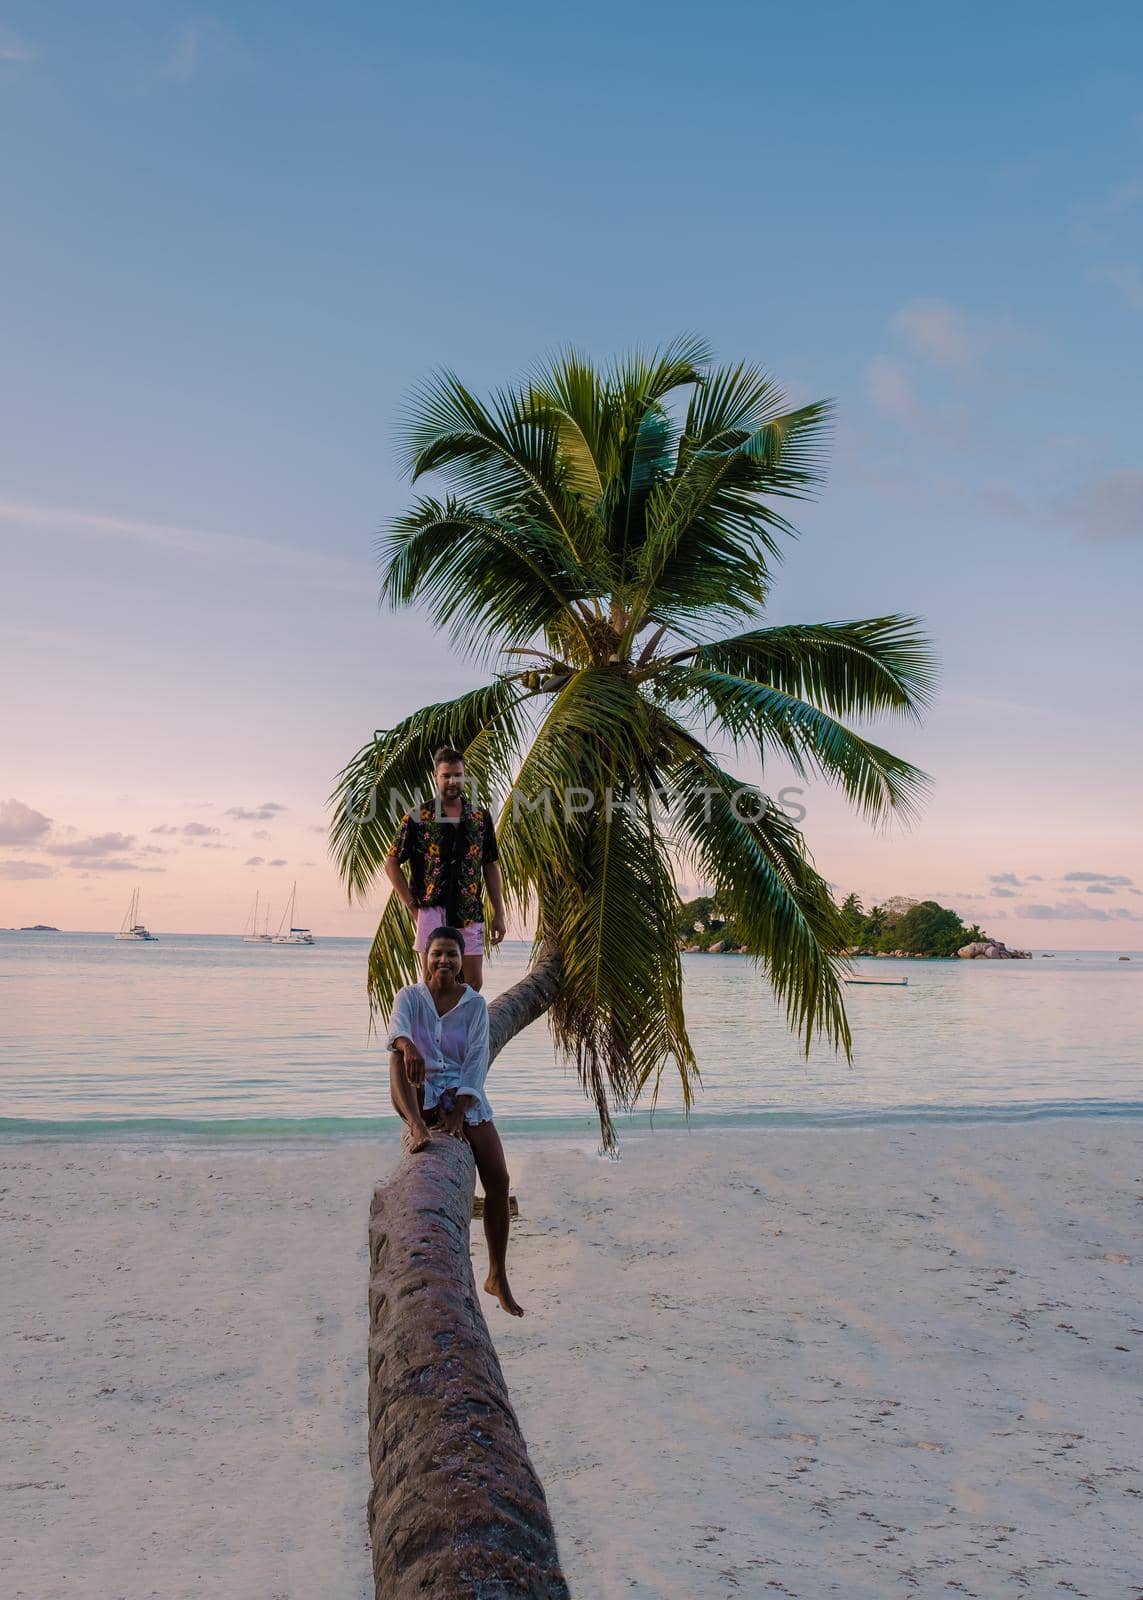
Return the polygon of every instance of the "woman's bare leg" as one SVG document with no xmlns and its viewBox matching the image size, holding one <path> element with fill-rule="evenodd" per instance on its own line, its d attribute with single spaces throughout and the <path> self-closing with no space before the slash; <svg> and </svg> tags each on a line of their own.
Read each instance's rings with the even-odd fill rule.
<svg viewBox="0 0 1143 1600">
<path fill-rule="evenodd" d="M 396 1050 L 390 1050 L 390 1081 L 391 1099 L 395 1109 L 405 1122 L 409 1130 L 411 1152 L 416 1153 L 427 1148 L 431 1142 L 431 1133 L 424 1120 L 422 1102 L 422 1091 L 408 1079 L 402 1054 Z"/>
<path fill-rule="evenodd" d="M 472 1149 L 484 1192 L 484 1231 L 489 1253 L 489 1271 L 484 1287 L 487 1292 L 495 1296 L 504 1310 L 513 1316 L 523 1316 L 524 1312 L 511 1294 L 506 1269 L 506 1258 L 509 1234 L 509 1175 L 499 1134 L 491 1121 L 475 1125 L 465 1123 L 465 1134 Z"/>
</svg>

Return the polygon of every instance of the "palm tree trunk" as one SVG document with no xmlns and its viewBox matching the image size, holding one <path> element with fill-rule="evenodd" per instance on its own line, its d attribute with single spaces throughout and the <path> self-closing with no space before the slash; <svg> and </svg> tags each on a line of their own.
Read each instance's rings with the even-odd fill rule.
<svg viewBox="0 0 1143 1600">
<path fill-rule="evenodd" d="M 562 953 L 552 941 L 544 939 L 533 963 L 523 978 L 490 1003 L 490 1062 L 512 1038 L 551 1008 L 558 996 L 562 973 Z M 618 1142 L 607 1101 L 606 1083 L 598 1076 L 592 1084 L 581 1073 L 581 1078 L 596 1106 L 603 1149 L 610 1154 L 617 1152 Z"/>
<path fill-rule="evenodd" d="M 392 1178 L 374 1190 L 370 1224 L 369 1341 L 369 1455 L 373 1485 L 367 1506 L 377 1600 L 473 1600 L 569 1600 L 544 1494 L 526 1449 L 475 1291 L 469 1251 L 469 1225 L 476 1177 L 472 1152 L 461 1140 L 435 1137 L 429 1150 L 405 1158 Z"/>
<path fill-rule="evenodd" d="M 546 939 L 542 944 L 536 958 L 523 978 L 490 1003 L 489 1010 L 490 1040 L 490 1061 L 518 1033 L 545 1013 L 553 1003 L 559 988 L 562 965 L 561 951 Z"/>
</svg>

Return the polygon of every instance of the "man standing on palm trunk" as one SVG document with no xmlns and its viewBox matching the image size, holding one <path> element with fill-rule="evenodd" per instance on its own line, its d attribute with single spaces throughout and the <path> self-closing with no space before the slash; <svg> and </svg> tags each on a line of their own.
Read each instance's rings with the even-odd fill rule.
<svg viewBox="0 0 1143 1600">
<path fill-rule="evenodd" d="M 471 805 L 465 792 L 466 772 L 462 754 L 446 746 L 434 754 L 435 801 L 410 810 L 402 819 L 384 865 L 387 878 L 416 921 L 415 949 L 424 955 L 433 930 L 445 925 L 461 930 L 464 939 L 463 980 L 476 991 L 482 989 L 484 941 L 484 887 L 494 909 L 489 938 L 497 946 L 505 937 L 506 921 L 502 882 L 492 815 L 487 808 Z"/>
</svg>

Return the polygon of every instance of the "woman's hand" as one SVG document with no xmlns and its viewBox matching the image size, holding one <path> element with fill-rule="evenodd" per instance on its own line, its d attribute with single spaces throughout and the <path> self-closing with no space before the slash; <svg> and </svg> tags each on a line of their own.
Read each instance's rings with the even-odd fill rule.
<svg viewBox="0 0 1143 1600">
<path fill-rule="evenodd" d="M 457 1099 L 448 1110 L 442 1112 L 439 1125 L 445 1134 L 457 1138 L 463 1137 L 463 1132 L 465 1120 L 465 1103 Z"/>
<path fill-rule="evenodd" d="M 425 1079 L 425 1065 L 424 1058 L 411 1040 L 405 1039 L 398 1042 L 402 1050 L 406 1077 L 410 1084 L 416 1087 L 423 1086 Z"/>
</svg>

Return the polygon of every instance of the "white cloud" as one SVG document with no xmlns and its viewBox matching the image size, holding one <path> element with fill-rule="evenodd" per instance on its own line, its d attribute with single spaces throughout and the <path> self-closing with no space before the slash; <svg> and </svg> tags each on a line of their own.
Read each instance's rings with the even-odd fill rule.
<svg viewBox="0 0 1143 1600">
<path fill-rule="evenodd" d="M 915 409 L 915 398 L 908 374 L 900 365 L 884 355 L 878 355 L 867 364 L 865 374 L 867 391 L 874 406 L 885 414 L 897 417 L 908 417 Z"/>
<path fill-rule="evenodd" d="M 285 858 L 275 858 L 268 861 L 267 865 L 271 867 L 282 867 L 288 865 L 288 860 Z"/>
<path fill-rule="evenodd" d="M 1002 886 L 998 884 L 994 884 L 990 891 L 991 896 L 997 898 L 1016 898 L 1016 892 L 1014 889 Z"/>
<path fill-rule="evenodd" d="M 276 813 L 282 813 L 289 808 L 279 803 L 271 802 L 265 802 L 253 808 L 245 808 L 237 806 L 230 808 L 225 812 L 225 816 L 241 821 L 265 821 L 272 820 Z"/>
<path fill-rule="evenodd" d="M 166 57 L 160 69 L 160 76 L 169 81 L 183 84 L 192 83 L 204 70 L 229 71 L 249 65 L 249 57 L 233 32 L 216 17 L 201 12 L 178 24 Z"/>
<path fill-rule="evenodd" d="M 974 365 L 986 342 L 985 334 L 965 314 L 945 301 L 916 299 L 896 313 L 892 320 L 892 329 L 904 337 L 914 353 L 946 372 L 964 373 Z"/>
<path fill-rule="evenodd" d="M 190 837 L 204 837 L 220 834 L 221 829 L 196 822 L 191 822 L 184 825 L 182 829 L 183 835 Z"/>
<path fill-rule="evenodd" d="M 150 829 L 150 833 L 154 835 L 172 835 L 177 834 L 179 830 L 175 825 L 161 824 Z"/>
<path fill-rule="evenodd" d="M 176 82 L 190 82 L 197 72 L 202 54 L 202 33 L 200 23 L 184 23 L 177 29 L 173 45 L 163 69 L 162 75 Z"/>
<path fill-rule="evenodd" d="M 1132 263 L 1118 263 L 1094 269 L 1094 275 L 1097 279 L 1111 284 L 1119 293 L 1130 308 L 1137 311 L 1143 311 L 1143 275 L 1138 266 Z"/>
<path fill-rule="evenodd" d="M 363 583 L 367 588 L 375 582 L 367 565 L 278 544 L 266 539 L 190 529 L 168 524 L 32 503 L 0 500 L 0 521 L 20 528 L 42 530 L 62 538 L 75 537 L 97 540 L 125 540 L 176 553 L 226 562 L 241 560 L 262 568 L 273 567 L 309 574 L 324 587 L 360 596 Z"/>
<path fill-rule="evenodd" d="M 1053 512 L 1058 518 L 1091 538 L 1106 538 L 1137 537 L 1143 534 L 1143 470 L 1122 469 L 1111 472 L 1070 494 L 1057 497 L 1053 503 Z"/>
<path fill-rule="evenodd" d="M 248 867 L 258 867 L 265 864 L 265 858 L 261 856 L 252 856 L 246 860 L 245 865 Z"/>
<path fill-rule="evenodd" d="M 0 62 L 15 64 L 28 63 L 36 59 L 36 52 L 33 46 L 7 28 L 0 27 Z"/>
<path fill-rule="evenodd" d="M 1102 209 L 1109 214 L 1115 214 L 1134 209 L 1143 199 L 1143 178 L 1136 178 L 1114 185 L 1102 201 Z"/>
<path fill-rule="evenodd" d="M 13 798 L 0 802 L 0 844 L 25 844 L 39 838 L 48 831 L 51 825 L 51 819 L 20 801 Z"/>
<path fill-rule="evenodd" d="M 0 878 L 15 881 L 49 878 L 54 875 L 54 869 L 45 864 L 21 860 L 0 861 Z"/>
</svg>

